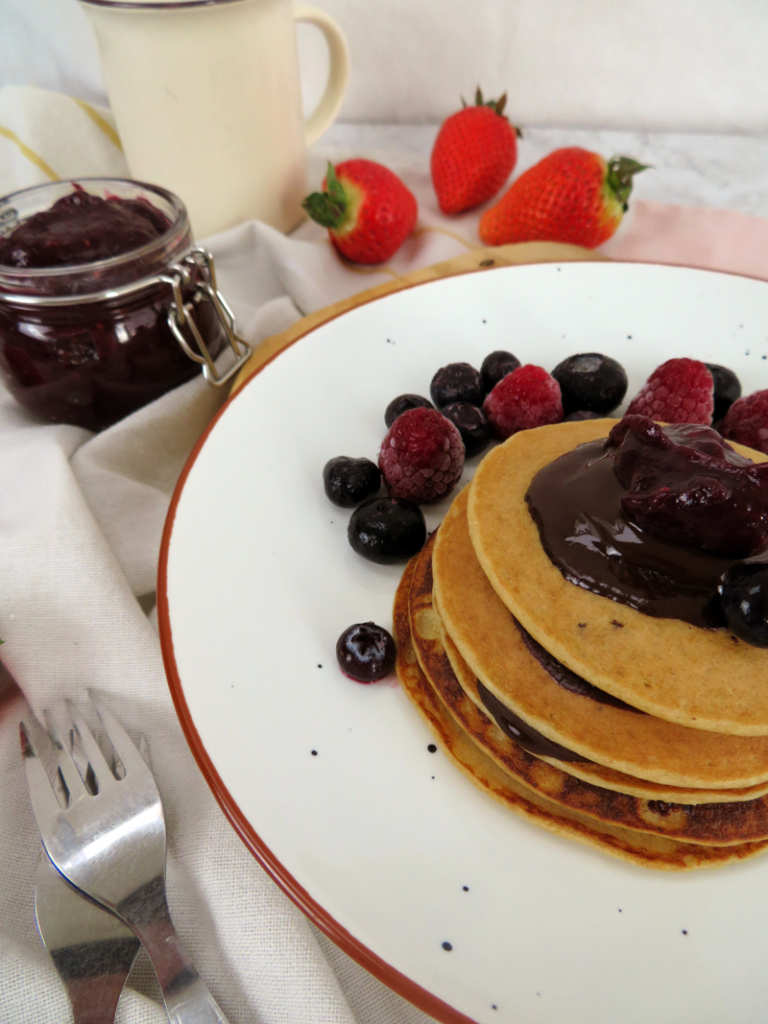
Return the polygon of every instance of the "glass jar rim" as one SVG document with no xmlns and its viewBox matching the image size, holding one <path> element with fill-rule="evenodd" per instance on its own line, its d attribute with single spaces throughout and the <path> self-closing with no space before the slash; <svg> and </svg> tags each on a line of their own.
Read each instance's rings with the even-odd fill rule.
<svg viewBox="0 0 768 1024">
<path fill-rule="evenodd" d="M 104 272 L 117 269 L 126 264 L 149 257 L 156 251 L 161 249 L 175 236 L 189 232 L 189 220 L 186 206 L 178 196 L 160 186 L 125 178 L 95 177 L 80 177 L 69 179 L 62 179 L 19 190 L 0 197 L 0 210 L 9 203 L 20 198 L 66 186 L 74 188 L 79 185 L 131 186 L 154 193 L 171 206 L 174 216 L 167 229 L 155 238 L 141 246 L 107 258 L 90 262 L 41 267 L 27 268 L 0 263 L 0 274 L 7 281 L 11 281 L 15 275 L 29 283 L 44 279 L 71 278 L 79 272 Z"/>
</svg>

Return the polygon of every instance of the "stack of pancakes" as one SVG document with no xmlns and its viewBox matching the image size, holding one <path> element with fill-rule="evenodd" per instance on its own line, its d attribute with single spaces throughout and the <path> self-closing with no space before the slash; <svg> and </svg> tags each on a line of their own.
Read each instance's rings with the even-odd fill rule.
<svg viewBox="0 0 768 1024">
<path fill-rule="evenodd" d="M 705 630 L 675 619 L 656 618 L 570 583 L 546 555 L 524 497 L 537 471 L 579 444 L 607 436 L 614 420 L 562 424 L 519 433 L 485 457 L 470 485 L 456 497 L 441 526 L 407 568 L 396 594 L 394 616 L 400 681 L 450 756 L 479 786 L 523 816 L 551 830 L 647 867 L 678 870 L 715 866 L 753 856 L 768 848 L 768 651 L 738 641 L 726 630 Z M 755 462 L 767 457 L 741 448 Z"/>
</svg>

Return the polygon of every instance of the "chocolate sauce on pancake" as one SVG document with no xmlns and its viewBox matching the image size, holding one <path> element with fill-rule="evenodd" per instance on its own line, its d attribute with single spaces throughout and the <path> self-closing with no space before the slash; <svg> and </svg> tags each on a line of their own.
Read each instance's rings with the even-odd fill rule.
<svg viewBox="0 0 768 1024">
<path fill-rule="evenodd" d="M 538 471 L 525 497 L 547 556 L 571 583 L 652 616 L 679 619 L 699 627 L 720 627 L 726 625 L 716 591 L 723 575 L 733 564 L 743 564 L 743 560 L 716 556 L 653 536 L 629 521 L 620 504 L 626 492 L 614 473 L 615 448 L 607 448 L 600 439 L 580 446 Z M 768 551 L 748 560 L 768 563 Z"/>
<path fill-rule="evenodd" d="M 478 691 L 484 705 L 502 731 L 525 750 L 537 756 L 546 756 L 563 761 L 588 763 L 588 759 L 548 739 L 503 705 L 478 679 L 477 682 Z"/>
<path fill-rule="evenodd" d="M 596 687 L 569 669 L 554 657 L 526 631 L 522 625 L 511 615 L 512 620 L 517 628 L 526 647 L 531 655 L 536 659 L 555 682 L 570 692 L 585 697 L 602 704 L 639 714 L 645 713 Z"/>
</svg>

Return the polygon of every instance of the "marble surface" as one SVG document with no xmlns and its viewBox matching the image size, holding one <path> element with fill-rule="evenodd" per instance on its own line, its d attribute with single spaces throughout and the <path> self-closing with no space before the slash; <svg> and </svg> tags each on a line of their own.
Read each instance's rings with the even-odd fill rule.
<svg viewBox="0 0 768 1024">
<path fill-rule="evenodd" d="M 516 175 L 556 148 L 575 145 L 602 153 L 606 157 L 619 154 L 630 156 L 650 165 L 649 170 L 637 176 L 633 194 L 635 198 L 673 204 L 729 209 L 752 215 L 768 217 L 768 137 L 697 134 L 594 131 L 565 128 L 526 128 L 519 144 Z M 319 157 L 332 149 L 351 155 L 379 156 L 385 164 L 389 154 L 427 164 L 437 129 L 436 125 L 336 123 L 322 139 L 314 155 Z"/>
</svg>

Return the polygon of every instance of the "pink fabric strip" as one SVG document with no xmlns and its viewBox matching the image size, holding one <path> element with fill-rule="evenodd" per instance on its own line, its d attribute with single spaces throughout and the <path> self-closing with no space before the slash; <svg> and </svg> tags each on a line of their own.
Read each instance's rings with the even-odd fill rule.
<svg viewBox="0 0 768 1024">
<path fill-rule="evenodd" d="M 768 280 L 768 219 L 746 215 L 738 212 L 697 207 L 688 207 L 639 201 L 633 205 L 631 218 L 624 229 L 601 248 L 601 252 L 617 260 L 654 262 L 726 271 Z"/>
</svg>

